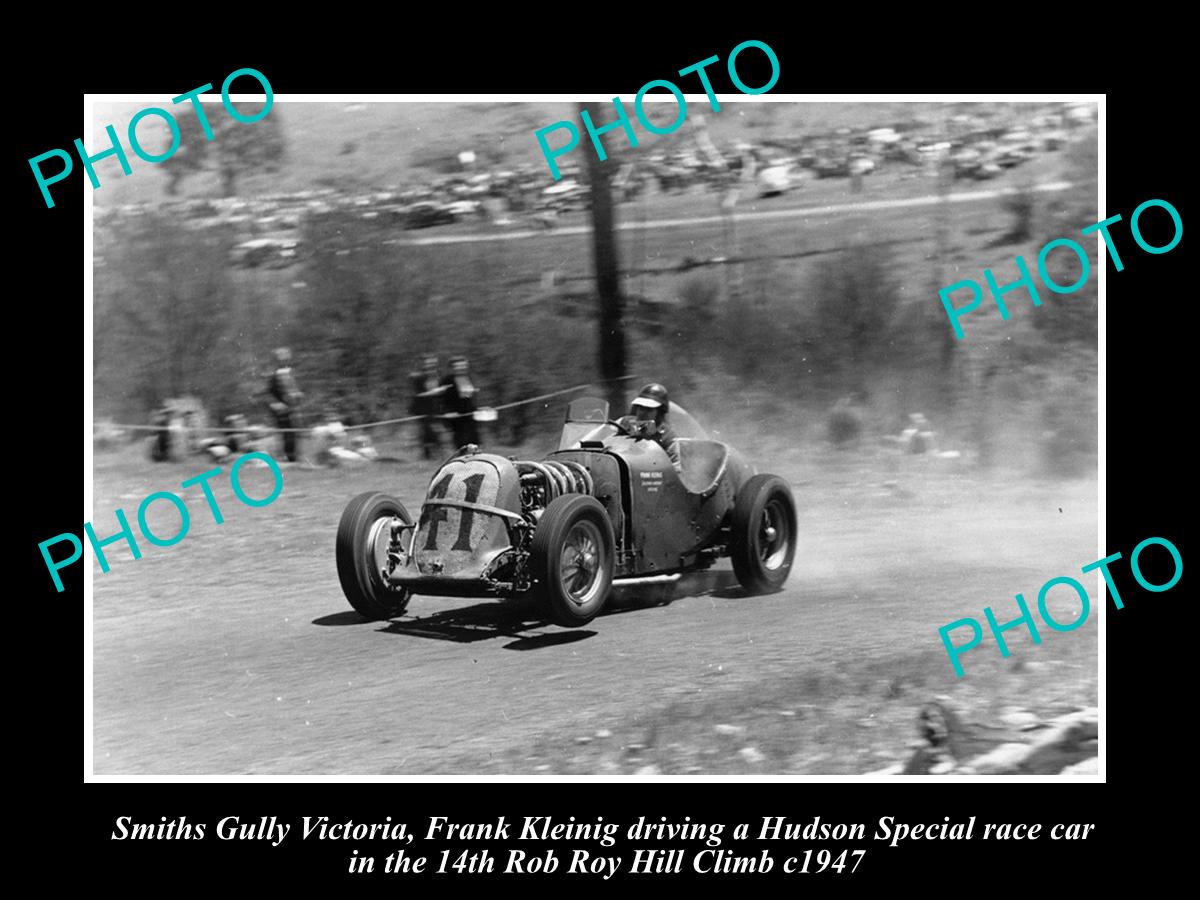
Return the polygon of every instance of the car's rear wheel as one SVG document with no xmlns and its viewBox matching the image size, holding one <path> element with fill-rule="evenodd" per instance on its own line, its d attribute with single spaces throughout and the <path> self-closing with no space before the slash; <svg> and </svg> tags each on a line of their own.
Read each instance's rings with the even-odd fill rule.
<svg viewBox="0 0 1200 900">
<path fill-rule="evenodd" d="M 537 525 L 530 548 L 530 571 L 534 581 L 533 591 L 552 621 L 564 627 L 578 627 L 586 624 L 602 611 L 610 593 L 615 560 L 615 543 L 612 527 L 606 510 L 595 498 L 578 493 L 557 497 L 546 508 Z"/>
<path fill-rule="evenodd" d="M 338 575 L 344 593 L 353 608 L 366 618 L 374 620 L 388 619 L 400 615 L 405 611 L 411 595 L 410 591 L 393 586 L 385 576 L 391 564 L 389 556 L 393 527 L 398 524 L 411 525 L 413 521 L 401 502 L 395 498 L 379 492 L 366 492 L 354 498 L 347 506 L 342 515 L 336 537 L 336 558 Z"/>
<path fill-rule="evenodd" d="M 753 593 L 764 593 L 780 589 L 789 576 L 796 548 L 796 517 L 794 501 L 789 484 L 778 476 L 762 474 L 751 477 L 738 492 L 732 516 L 730 552 L 736 577 L 744 589 Z"/>
</svg>

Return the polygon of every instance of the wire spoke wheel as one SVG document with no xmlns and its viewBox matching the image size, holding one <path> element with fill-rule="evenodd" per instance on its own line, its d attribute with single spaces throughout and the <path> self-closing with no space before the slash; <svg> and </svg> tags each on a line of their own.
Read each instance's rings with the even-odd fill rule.
<svg viewBox="0 0 1200 900">
<path fill-rule="evenodd" d="M 594 497 L 574 493 L 560 496 L 551 501 L 539 521 L 531 543 L 529 567 L 534 579 L 533 590 L 553 622 L 566 627 L 578 627 L 592 620 L 603 608 L 610 592 L 615 561 L 615 539 L 607 511 Z"/>
<path fill-rule="evenodd" d="M 582 607 L 592 600 L 595 590 L 599 583 L 599 574 L 603 562 L 600 550 L 601 539 L 599 529 L 593 522 L 585 520 L 576 524 L 567 535 L 560 558 L 560 579 L 564 593 L 573 604 Z"/>
</svg>

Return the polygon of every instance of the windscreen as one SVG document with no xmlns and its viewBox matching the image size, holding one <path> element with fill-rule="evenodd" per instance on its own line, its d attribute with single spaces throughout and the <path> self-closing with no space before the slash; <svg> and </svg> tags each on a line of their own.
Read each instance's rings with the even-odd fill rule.
<svg viewBox="0 0 1200 900">
<path fill-rule="evenodd" d="M 601 423 L 608 420 L 608 404 L 605 400 L 594 398 L 578 398 L 567 405 L 566 422 L 586 422 Z"/>
<path fill-rule="evenodd" d="M 564 449 L 574 446 L 583 438 L 598 429 L 604 429 L 604 423 L 608 421 L 608 403 L 604 400 L 596 398 L 580 398 L 568 404 L 566 416 L 557 449 Z"/>
<path fill-rule="evenodd" d="M 617 432 L 616 428 L 606 423 L 608 407 L 606 401 L 593 399 L 580 399 L 568 405 L 567 419 L 560 436 L 558 450 L 577 446 L 580 441 L 601 441 Z M 676 436 L 682 438 L 707 440 L 712 438 L 687 411 L 671 401 L 669 405 L 668 421 Z"/>
</svg>

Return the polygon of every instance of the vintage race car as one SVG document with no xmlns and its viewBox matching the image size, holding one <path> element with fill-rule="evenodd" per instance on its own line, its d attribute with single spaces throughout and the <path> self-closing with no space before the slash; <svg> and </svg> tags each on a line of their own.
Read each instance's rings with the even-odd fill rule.
<svg viewBox="0 0 1200 900">
<path fill-rule="evenodd" d="M 401 616 L 413 594 L 505 598 L 534 595 L 552 622 L 569 627 L 583 626 L 602 611 L 613 586 L 669 582 L 729 555 L 739 584 L 754 594 L 780 589 L 788 577 L 794 557 L 797 531 L 794 500 L 788 483 L 775 475 L 759 474 L 733 448 L 710 437 L 682 408 L 670 403 L 669 420 L 678 437 L 679 471 L 658 441 L 639 435 L 629 420 L 610 421 L 605 400 L 584 399 L 570 403 L 557 450 L 539 462 L 510 459 L 467 444 L 437 470 L 415 522 L 398 498 L 371 491 L 352 499 L 342 515 L 336 539 L 337 570 L 343 590 L 353 608 L 371 620 Z"/>
</svg>

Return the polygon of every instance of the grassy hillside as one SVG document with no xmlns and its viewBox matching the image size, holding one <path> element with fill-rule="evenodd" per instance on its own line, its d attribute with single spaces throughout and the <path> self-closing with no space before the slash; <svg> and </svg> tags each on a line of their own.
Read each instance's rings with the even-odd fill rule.
<svg viewBox="0 0 1200 900">
<path fill-rule="evenodd" d="M 869 435 L 897 434 L 910 412 L 928 412 L 949 449 L 962 449 L 980 462 L 1032 468 L 1048 460 L 1070 471 L 1095 448 L 1095 279 L 1071 297 L 1044 296 L 1041 309 L 1014 297 L 1012 318 L 1004 322 L 990 301 L 966 319 L 967 340 L 954 343 L 936 290 L 992 267 L 1002 283 L 1015 277 L 1014 255 L 1033 260 L 1040 245 L 1095 222 L 1095 131 L 1059 151 L 1047 152 L 989 182 L 959 181 L 953 190 L 971 192 L 1065 179 L 1077 185 L 1068 191 L 1031 194 L 1025 229 L 1017 206 L 1002 196 L 915 207 L 827 210 L 828 205 L 929 196 L 936 181 L 921 167 L 887 162 L 854 193 L 849 178 L 808 179 L 791 195 L 763 199 L 746 190 L 736 210 L 768 215 L 715 222 L 717 194 L 695 189 L 664 195 L 653 189 L 616 210 L 619 223 L 676 218 L 676 225 L 619 232 L 619 257 L 627 306 L 630 372 L 669 383 L 706 421 L 727 432 L 754 432 L 767 421 L 812 444 L 826 440 L 827 413 L 835 401 L 856 397 Z M 125 421 L 141 421 L 162 397 L 195 392 L 216 413 L 264 414 L 258 399 L 272 346 L 291 345 L 313 418 L 331 409 L 367 422 L 408 412 L 408 372 L 423 353 L 470 355 L 485 404 L 497 405 L 597 378 L 591 243 L 587 231 L 556 227 L 530 239 L 422 246 L 413 238 L 499 227 L 462 223 L 413 234 L 349 208 L 307 219 L 298 229 L 303 255 L 287 268 L 234 268 L 223 243 L 244 239 L 215 229 L 203 241 L 167 206 L 107 228 L 96 280 L 96 411 Z M 531 130 L 572 112 L 566 104 L 279 104 L 290 155 L 278 177 L 247 177 L 238 186 L 248 194 L 296 191 L 326 185 L 373 190 L 427 177 L 440 159 L 466 148 L 506 166 L 539 161 Z M 756 140 L 951 116 L 957 105 L 731 104 L 709 119 L 718 144 L 751 134 Z M 105 181 L 106 205 L 159 198 L 167 180 L 145 165 L 128 178 Z M 505 413 L 514 442 L 552 432 L 562 408 L 557 404 Z M 189 177 L 185 193 L 216 192 L 217 183 Z M 1009 120 L 1037 114 L 1008 105 L 1001 114 Z M 784 217 L 796 205 L 810 208 L 803 217 Z M 636 154 L 667 143 L 648 139 Z M 584 224 L 577 212 L 561 225 Z"/>
</svg>

